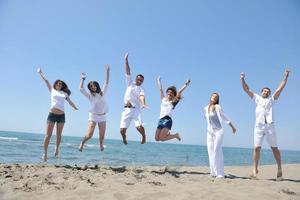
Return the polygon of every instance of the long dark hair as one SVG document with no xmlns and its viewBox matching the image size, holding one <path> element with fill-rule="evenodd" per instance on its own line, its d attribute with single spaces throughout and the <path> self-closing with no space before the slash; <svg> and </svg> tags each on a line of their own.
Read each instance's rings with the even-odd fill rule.
<svg viewBox="0 0 300 200">
<path fill-rule="evenodd" d="M 99 93 L 102 97 L 103 95 L 103 93 L 98 82 L 96 81 L 90 81 L 87 86 L 89 90 L 92 95 L 95 95 L 95 93 Z M 96 92 L 92 91 L 91 86 L 93 83 L 95 85 L 97 89 L 96 88 Z"/>
<path fill-rule="evenodd" d="M 215 92 L 211 94 L 211 98 L 213 95 L 217 95 L 217 100 L 215 104 L 213 105 L 219 104 L 219 94 L 216 92 Z"/>
<path fill-rule="evenodd" d="M 169 90 L 173 92 L 171 93 L 173 93 L 175 97 L 174 96 L 174 100 L 172 100 L 173 110 L 175 108 L 178 103 L 181 99 L 181 97 L 177 97 L 177 90 L 175 86 L 171 86 L 167 88 L 166 92 L 170 91 Z"/>
<path fill-rule="evenodd" d="M 64 81 L 58 79 L 58 80 L 55 81 L 53 85 L 54 90 L 55 88 L 55 87 L 60 81 L 62 85 L 61 91 L 62 91 L 68 94 L 69 97 L 71 95 L 71 91 L 69 89 L 67 85 Z"/>
<path fill-rule="evenodd" d="M 215 92 L 211 94 L 210 98 L 210 100 L 213 95 L 217 95 L 217 100 L 215 104 L 211 104 L 211 102 L 208 107 L 208 112 L 209 112 L 211 107 L 212 107 L 212 111 L 216 110 L 215 109 L 215 105 L 218 105 L 219 103 L 219 94 L 216 92 Z"/>
</svg>

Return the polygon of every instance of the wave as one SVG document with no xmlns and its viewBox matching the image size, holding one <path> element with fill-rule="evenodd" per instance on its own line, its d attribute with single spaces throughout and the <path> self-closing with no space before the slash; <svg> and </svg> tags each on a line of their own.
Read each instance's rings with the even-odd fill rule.
<svg viewBox="0 0 300 200">
<path fill-rule="evenodd" d="M 15 141 L 19 139 L 16 137 L 0 137 L 0 142 L 1 140 L 4 141 Z"/>
</svg>

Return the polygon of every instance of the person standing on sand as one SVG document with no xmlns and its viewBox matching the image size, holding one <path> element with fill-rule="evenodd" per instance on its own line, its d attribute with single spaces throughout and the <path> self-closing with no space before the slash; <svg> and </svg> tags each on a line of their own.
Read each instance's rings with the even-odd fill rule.
<svg viewBox="0 0 300 200">
<path fill-rule="evenodd" d="M 124 144 L 127 145 L 126 134 L 127 129 L 129 126 L 131 122 L 131 120 L 134 120 L 135 126 L 138 131 L 142 136 L 141 144 L 144 144 L 146 141 L 146 136 L 141 117 L 141 111 L 143 108 L 147 108 L 146 104 L 145 103 L 145 97 L 144 90 L 141 86 L 144 80 L 144 76 L 142 74 L 138 74 L 135 79 L 135 82 L 132 81 L 130 67 L 128 61 L 128 53 L 126 53 L 125 56 L 125 65 L 126 87 L 127 85 L 126 91 L 124 97 L 124 106 L 123 111 L 121 117 L 120 127 L 120 131 L 123 141 Z"/>
<path fill-rule="evenodd" d="M 167 88 L 166 93 L 166 97 L 164 94 L 161 82 L 161 78 L 159 77 L 158 76 L 157 81 L 160 93 L 161 101 L 160 119 L 156 130 L 155 139 L 157 141 L 165 141 L 170 140 L 175 138 L 180 141 L 181 140 L 180 135 L 179 133 L 173 134 L 169 133 L 172 127 L 172 113 L 176 106 L 179 102 L 181 100 L 183 91 L 187 88 L 191 81 L 187 80 L 183 87 L 179 90 L 178 94 L 176 88 L 177 87 L 172 86 Z"/>
<path fill-rule="evenodd" d="M 63 129 L 65 123 L 65 119 L 64 104 L 65 100 L 76 110 L 78 110 L 74 103 L 72 102 L 70 98 L 71 92 L 65 82 L 61 80 L 56 80 L 52 87 L 51 85 L 43 73 L 40 67 L 38 67 L 37 71 L 38 73 L 45 82 L 47 87 L 51 94 L 51 106 L 50 111 L 48 115 L 47 122 L 47 127 L 46 134 L 44 140 L 44 153 L 42 157 L 43 161 L 47 161 L 48 157 L 47 155 L 48 147 L 51 137 L 55 124 L 57 129 L 56 132 L 56 139 L 55 154 L 54 152 L 55 157 L 57 157 L 59 153 L 59 146 L 61 142 L 61 137 Z"/>
<path fill-rule="evenodd" d="M 104 84 L 103 86 L 101 91 L 101 89 L 98 82 L 96 81 L 90 81 L 87 87 L 88 87 L 90 93 L 86 92 L 86 91 L 83 86 L 85 78 L 86 78 L 86 74 L 84 73 L 81 74 L 81 79 L 79 88 L 81 93 L 86 97 L 87 97 L 91 104 L 91 107 L 89 111 L 88 128 L 86 135 L 84 137 L 81 142 L 79 146 L 79 151 L 82 151 L 85 143 L 86 142 L 92 137 L 96 126 L 98 124 L 99 131 L 99 135 L 100 149 L 102 152 L 104 149 L 104 139 L 106 127 L 106 114 L 108 111 L 108 105 L 105 99 L 109 82 L 110 66 L 106 64 L 106 79 Z"/>
<path fill-rule="evenodd" d="M 236 133 L 236 129 L 224 112 L 219 104 L 219 93 L 213 93 L 210 98 L 209 104 L 204 109 L 204 117 L 207 122 L 207 148 L 209 157 L 210 171 L 210 177 L 224 178 L 224 166 L 222 146 L 223 139 L 223 135 L 224 131 L 222 125 L 223 121 L 229 125 L 232 129 L 232 133 Z"/>
<path fill-rule="evenodd" d="M 284 77 L 274 94 L 270 98 L 271 92 L 270 88 L 266 87 L 261 90 L 261 95 L 251 92 L 245 80 L 245 74 L 243 71 L 240 76 L 243 89 L 254 102 L 255 102 L 256 106 L 255 112 L 256 114 L 256 118 L 254 132 L 254 140 L 253 163 L 253 169 L 252 173 L 251 178 L 257 178 L 258 170 L 258 164 L 260 156 L 260 151 L 264 136 L 266 136 L 268 144 L 270 145 L 275 159 L 277 163 L 277 180 L 282 180 L 282 176 L 281 157 L 280 152 L 277 145 L 277 141 L 275 127 L 275 123 L 273 111 L 273 107 L 275 103 L 278 99 L 281 93 L 287 82 L 290 71 L 286 68 L 284 75 Z"/>
</svg>

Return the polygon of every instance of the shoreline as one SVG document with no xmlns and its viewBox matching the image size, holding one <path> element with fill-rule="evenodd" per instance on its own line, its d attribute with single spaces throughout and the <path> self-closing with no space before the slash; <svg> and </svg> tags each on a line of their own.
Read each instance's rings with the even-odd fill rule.
<svg viewBox="0 0 300 200">
<path fill-rule="evenodd" d="M 254 198 L 267 200 L 280 199 L 300 199 L 300 164 L 283 164 L 283 181 L 275 181 L 276 173 L 276 165 L 264 165 L 259 167 L 258 181 L 248 178 L 252 170 L 252 166 L 225 166 L 225 179 L 218 179 L 209 177 L 209 168 L 205 166 L 192 167 L 184 166 L 122 166 L 118 167 L 91 165 L 74 166 L 68 165 L 28 164 L 0 164 L 0 199 L 41 199 L 48 200 L 61 199 L 62 195 L 66 199 L 141 199 L 145 200 L 158 199 L 236 199 L 250 200 Z"/>
</svg>

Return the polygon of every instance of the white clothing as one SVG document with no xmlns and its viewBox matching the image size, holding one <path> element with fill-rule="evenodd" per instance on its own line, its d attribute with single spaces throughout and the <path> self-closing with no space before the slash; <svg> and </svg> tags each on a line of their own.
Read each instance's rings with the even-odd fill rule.
<svg viewBox="0 0 300 200">
<path fill-rule="evenodd" d="M 142 126 L 143 124 L 141 117 L 141 108 L 124 108 L 124 109 L 121 116 L 120 128 L 128 128 L 130 124 L 131 120 L 134 120 L 135 126 L 136 127 Z"/>
<path fill-rule="evenodd" d="M 209 158 L 210 170 L 211 176 L 222 177 L 224 177 L 224 165 L 222 148 L 223 136 L 224 131 L 223 130 L 222 123 L 223 121 L 228 124 L 231 123 L 229 119 L 225 114 L 220 105 L 216 104 L 215 107 L 215 111 L 219 121 L 221 129 L 214 129 L 213 125 L 211 124 L 209 110 L 208 111 L 209 105 L 204 108 L 204 115 L 207 122 L 207 145 Z"/>
<path fill-rule="evenodd" d="M 106 117 L 105 114 L 101 115 L 93 114 L 94 113 L 89 113 L 89 116 L 88 121 L 91 121 L 96 123 L 105 122 L 106 121 Z"/>
<path fill-rule="evenodd" d="M 212 127 L 212 129 L 217 130 L 222 128 L 221 124 L 218 118 L 218 116 L 216 112 L 217 111 L 212 111 L 214 112 L 209 112 L 209 120 Z"/>
<path fill-rule="evenodd" d="M 62 111 L 64 111 L 64 104 L 65 100 L 68 96 L 68 94 L 62 91 L 59 91 L 53 88 L 51 90 L 51 109 L 54 108 L 58 109 Z"/>
<path fill-rule="evenodd" d="M 171 101 L 169 101 L 167 97 L 164 97 L 161 102 L 160 117 L 160 119 L 166 116 L 172 117 L 172 112 L 173 114 L 174 107 Z"/>
<path fill-rule="evenodd" d="M 276 101 L 273 96 L 268 98 L 264 98 L 257 94 L 254 94 L 252 99 L 253 99 L 256 104 L 256 111 L 255 109 L 256 116 L 256 120 L 255 124 L 257 125 L 260 124 L 264 124 L 268 123 L 269 124 L 274 122 L 273 106 Z"/>
<path fill-rule="evenodd" d="M 140 99 L 139 98 L 140 96 L 144 96 L 144 91 L 142 87 L 141 86 L 137 86 L 131 79 L 131 76 L 126 74 L 126 87 L 127 85 L 126 91 L 124 97 L 124 102 L 125 106 L 129 101 L 133 107 L 141 107 Z"/>
<path fill-rule="evenodd" d="M 221 125 L 221 129 L 222 127 L 222 123 L 223 121 L 228 124 L 230 123 L 230 120 L 229 119 L 225 114 L 220 105 L 216 104 L 215 107 L 215 111 L 217 114 L 219 121 Z M 204 108 L 204 116 L 207 122 L 207 130 L 211 132 L 213 132 L 213 130 L 214 130 L 212 125 L 209 119 L 209 110 L 208 112 L 209 105 Z"/>
<path fill-rule="evenodd" d="M 209 157 L 210 171 L 210 175 L 213 176 L 220 177 L 224 177 L 224 164 L 222 147 L 223 137 L 223 129 L 219 129 L 221 130 L 215 130 L 211 132 L 208 131 L 207 134 L 207 148 Z"/>
<path fill-rule="evenodd" d="M 275 126 L 274 123 L 270 123 L 272 124 L 259 124 L 255 126 L 254 133 L 254 143 L 255 147 L 261 147 L 263 142 L 264 136 L 266 136 L 267 141 L 270 146 L 273 147 L 277 147 L 277 139 L 275 130 Z"/>
<path fill-rule="evenodd" d="M 106 114 L 108 111 L 108 105 L 105 98 L 106 96 L 108 85 L 106 84 L 103 85 L 103 91 L 102 89 L 103 94 L 101 97 L 100 93 L 95 93 L 93 94 L 86 92 L 87 91 L 83 88 L 81 88 L 80 91 L 83 95 L 87 97 L 91 103 L 91 107 L 89 111 L 90 113 L 97 114 Z"/>
</svg>

